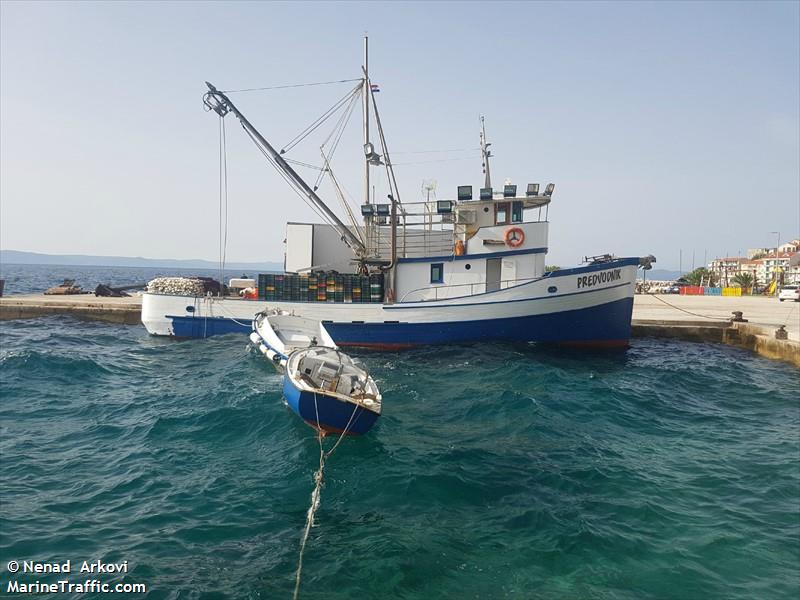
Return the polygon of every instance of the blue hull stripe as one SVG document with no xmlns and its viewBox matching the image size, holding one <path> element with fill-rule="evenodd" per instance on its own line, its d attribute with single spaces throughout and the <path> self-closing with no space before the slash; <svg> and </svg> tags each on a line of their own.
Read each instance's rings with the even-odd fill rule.
<svg viewBox="0 0 800 600">
<path fill-rule="evenodd" d="M 430 323 L 370 323 L 326 322 L 325 326 L 337 345 L 362 346 L 406 346 L 487 341 L 506 341 L 586 343 L 625 342 L 630 338 L 633 298 L 625 298 L 605 304 L 588 308 L 547 314 L 480 320 Z M 230 319 L 218 317 L 214 318 L 171 316 L 175 337 L 199 338 L 228 333 L 249 333 L 251 329 Z"/>
</svg>

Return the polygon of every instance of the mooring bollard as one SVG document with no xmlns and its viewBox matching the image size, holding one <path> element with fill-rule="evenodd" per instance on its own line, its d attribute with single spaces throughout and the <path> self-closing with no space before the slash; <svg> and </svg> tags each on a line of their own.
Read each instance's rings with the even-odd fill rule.
<svg viewBox="0 0 800 600">
<path fill-rule="evenodd" d="M 776 331 L 775 329 L 775 338 L 779 340 L 788 340 L 788 333 L 785 328 L 785 325 L 781 325 Z"/>
<path fill-rule="evenodd" d="M 743 313 L 742 311 L 732 311 L 733 317 L 731 318 L 731 322 L 748 322 L 748 320 L 742 317 Z"/>
</svg>

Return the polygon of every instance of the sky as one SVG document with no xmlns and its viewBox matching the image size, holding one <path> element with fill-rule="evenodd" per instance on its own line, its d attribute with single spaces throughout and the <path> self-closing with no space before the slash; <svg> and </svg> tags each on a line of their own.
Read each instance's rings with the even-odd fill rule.
<svg viewBox="0 0 800 600">
<path fill-rule="evenodd" d="M 438 198 L 454 198 L 457 185 L 483 185 L 478 147 L 479 116 L 483 114 L 493 151 L 492 174 L 496 188 L 507 178 L 519 185 L 555 182 L 547 264 L 574 265 L 584 256 L 610 252 L 622 256 L 656 255 L 658 268 L 685 268 L 712 258 L 767 246 L 800 236 L 800 2 L 513 2 L 270 3 L 262 2 L 3 2 L 0 6 L 0 248 L 49 253 L 216 259 L 219 251 L 219 118 L 202 107 L 206 80 L 225 90 L 359 78 L 365 33 L 370 35 L 370 78 L 380 85 L 379 106 L 403 201 L 420 201 L 423 180 L 436 180 Z M 319 220 L 267 163 L 231 116 L 226 119 L 228 178 L 228 260 L 281 262 L 286 221 Z M 231 94 L 231 98 L 272 144 L 280 148 L 347 92 L 352 83 Z M 356 205 L 361 202 L 360 112 L 356 112 L 333 160 L 334 170 Z M 289 153 L 293 159 L 319 164 L 319 145 L 329 130 L 322 128 Z M 330 186 L 322 186 L 323 197 L 342 215 Z M 376 195 L 385 196 L 385 177 L 377 176 Z M 299 170 L 313 181 L 315 171 Z"/>
</svg>

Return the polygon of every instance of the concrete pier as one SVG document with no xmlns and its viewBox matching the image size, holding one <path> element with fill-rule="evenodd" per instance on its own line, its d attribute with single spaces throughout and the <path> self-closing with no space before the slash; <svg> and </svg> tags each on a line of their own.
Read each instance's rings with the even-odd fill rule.
<svg viewBox="0 0 800 600">
<path fill-rule="evenodd" d="M 96 297 L 92 294 L 68 295 L 56 295 L 31 294 L 27 295 L 13 295 L 0 298 L 0 320 L 21 319 L 55 315 L 67 315 L 79 318 L 104 321 L 123 324 L 139 324 L 141 320 L 141 297 L 135 296 L 117 298 L 105 297 Z"/>
<path fill-rule="evenodd" d="M 774 298 L 751 297 L 691 296 L 667 295 L 636 295 L 634 303 L 632 336 L 637 337 L 658 337 L 700 342 L 724 343 L 748 349 L 770 358 L 784 360 L 800 367 L 800 302 L 780 302 Z M 137 296 L 121 298 L 99 298 L 91 294 L 68 296 L 46 296 L 41 294 L 7 296 L 0 298 L 0 320 L 21 319 L 60 314 L 80 318 L 126 324 L 139 324 L 141 317 L 141 298 Z M 748 323 L 731 323 L 732 311 L 742 311 Z M 775 339 L 775 329 L 785 324 L 789 340 Z"/>
</svg>

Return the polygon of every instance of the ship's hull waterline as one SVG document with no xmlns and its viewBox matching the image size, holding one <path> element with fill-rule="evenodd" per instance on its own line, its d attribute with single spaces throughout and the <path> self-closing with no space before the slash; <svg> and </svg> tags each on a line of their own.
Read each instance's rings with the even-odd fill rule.
<svg viewBox="0 0 800 600">
<path fill-rule="evenodd" d="M 545 342 L 579 346 L 625 347 L 629 339 L 638 258 L 622 258 L 609 262 L 555 272 L 547 277 L 493 292 L 435 301 L 380 304 L 289 302 L 149 294 L 143 296 L 142 321 L 150 334 L 180 338 L 201 338 L 230 333 L 250 333 L 253 316 L 264 309 L 280 309 L 308 318 L 321 320 L 337 345 L 397 349 L 423 345 L 491 341 Z"/>
</svg>

